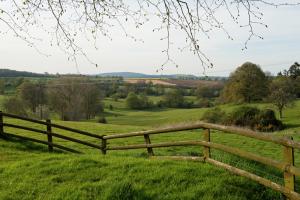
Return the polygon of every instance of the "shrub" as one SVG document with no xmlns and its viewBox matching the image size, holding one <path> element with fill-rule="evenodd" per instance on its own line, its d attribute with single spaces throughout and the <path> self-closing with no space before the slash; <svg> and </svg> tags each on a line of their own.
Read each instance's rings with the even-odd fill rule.
<svg viewBox="0 0 300 200">
<path fill-rule="evenodd" d="M 135 93 L 131 92 L 130 92 L 127 97 L 126 100 L 126 104 L 128 108 L 133 109 L 144 109 L 153 107 L 153 104 L 146 95 L 136 95 Z"/>
<path fill-rule="evenodd" d="M 276 119 L 276 117 L 274 111 L 270 109 L 266 109 L 260 110 L 258 108 L 246 106 L 243 106 L 238 108 L 228 115 L 228 116 L 225 123 L 231 125 L 241 126 L 244 127 L 248 127 L 255 130 L 262 131 L 274 131 L 281 130 L 283 129 L 283 125 L 281 121 Z"/>
<path fill-rule="evenodd" d="M 260 112 L 260 110 L 258 108 L 246 106 L 243 106 L 236 109 L 228 115 L 228 116 L 225 123 L 227 124 L 239 126 L 243 126 L 252 128 L 255 126 L 256 122 L 256 117 Z"/>
<path fill-rule="evenodd" d="M 9 113 L 18 115 L 23 116 L 28 116 L 24 105 L 21 100 L 17 97 L 11 97 L 4 100 L 3 105 L 4 111 Z"/>
<path fill-rule="evenodd" d="M 194 104 L 192 101 L 188 101 L 184 98 L 183 93 L 183 91 L 178 89 L 174 89 L 176 90 L 171 90 L 166 93 L 163 97 L 163 105 L 170 108 L 189 108 L 193 107 L 193 103 Z"/>
<path fill-rule="evenodd" d="M 227 114 L 219 108 L 215 108 L 207 110 L 203 115 L 202 120 L 211 123 L 231 125 L 251 128 L 251 129 L 260 131 L 269 132 L 273 131 L 282 130 L 284 127 L 281 121 L 276 119 L 274 111 L 270 109 L 265 109 L 261 110 L 257 108 L 253 107 L 245 106 L 241 106 L 231 112 L 231 113 Z"/>
<path fill-rule="evenodd" d="M 279 120 L 276 119 L 275 113 L 273 110 L 269 109 L 265 109 L 264 111 L 263 109 L 257 117 L 257 122 L 254 128 L 257 130 L 262 131 L 274 131 L 281 130 L 284 128 L 283 123 Z"/>
<path fill-rule="evenodd" d="M 212 104 L 210 99 L 206 98 L 201 98 L 197 100 L 196 105 L 197 107 L 202 108 L 212 107 Z"/>
<path fill-rule="evenodd" d="M 101 123 L 106 124 L 107 122 L 106 118 L 104 116 L 100 116 L 102 117 L 99 117 L 97 121 L 99 122 L 97 123 Z"/>
<path fill-rule="evenodd" d="M 171 90 L 166 93 L 163 97 L 163 100 L 166 106 L 172 108 L 182 108 L 183 106 L 184 101 L 184 97 L 181 91 L 177 89 L 173 90 Z"/>
<path fill-rule="evenodd" d="M 211 123 L 221 123 L 221 125 L 224 121 L 226 116 L 226 113 L 219 108 L 217 107 L 215 108 L 213 108 L 208 110 L 203 114 L 202 119 L 204 121 Z"/>
</svg>

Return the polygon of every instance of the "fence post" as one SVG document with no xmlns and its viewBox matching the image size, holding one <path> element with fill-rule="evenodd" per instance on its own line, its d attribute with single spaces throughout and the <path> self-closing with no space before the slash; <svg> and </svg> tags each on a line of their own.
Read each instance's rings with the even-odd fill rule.
<svg viewBox="0 0 300 200">
<path fill-rule="evenodd" d="M 151 144 L 150 138 L 148 134 L 144 134 L 144 137 L 146 145 L 149 144 Z M 154 153 L 152 147 L 147 147 L 148 156 L 154 156 Z"/>
<path fill-rule="evenodd" d="M 48 148 L 49 152 L 52 152 L 53 151 L 53 147 L 52 142 L 53 142 L 52 138 L 52 134 L 51 134 L 52 132 L 51 121 L 52 120 L 48 119 L 45 121 L 48 123 L 47 126 L 47 137 L 48 141 L 49 145 L 48 143 Z"/>
<path fill-rule="evenodd" d="M 203 138 L 205 142 L 210 142 L 210 129 L 205 129 L 204 132 Z M 207 158 L 210 158 L 210 147 L 206 147 L 204 146 L 203 150 L 204 160 Z"/>
<path fill-rule="evenodd" d="M 102 138 L 101 141 L 102 139 L 102 143 L 101 150 L 103 155 L 107 155 L 106 154 L 107 149 L 106 151 L 107 143 L 107 139 Z M 103 137 L 105 136 L 104 134 Z"/>
<path fill-rule="evenodd" d="M 1 110 L 0 113 L 0 137 L 4 138 L 4 132 L 3 119 L 3 114 Z"/>
<path fill-rule="evenodd" d="M 294 148 L 292 147 L 284 146 L 283 155 L 283 160 L 286 166 L 286 169 L 290 168 L 288 167 L 294 165 Z M 293 191 L 295 191 L 295 175 L 291 173 L 286 170 L 284 172 L 284 183 L 285 187 Z M 291 140 L 293 140 L 293 137 L 289 136 L 287 136 L 284 138 Z"/>
</svg>

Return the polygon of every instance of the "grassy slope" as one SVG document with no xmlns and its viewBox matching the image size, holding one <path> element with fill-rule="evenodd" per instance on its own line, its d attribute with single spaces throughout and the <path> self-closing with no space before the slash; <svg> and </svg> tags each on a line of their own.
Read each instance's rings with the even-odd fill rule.
<svg viewBox="0 0 300 200">
<path fill-rule="evenodd" d="M 207 164 L 188 162 L 151 160 L 146 159 L 145 150 L 137 150 L 117 152 L 108 152 L 108 156 L 102 156 L 99 151 L 77 144 L 60 140 L 55 138 L 55 141 L 66 146 L 78 149 L 86 154 L 80 156 L 58 152 L 48 154 L 46 147 L 28 142 L 20 141 L 6 141 L 0 140 L 0 199 L 142 199 L 281 199 L 280 195 L 246 179 L 231 175 L 227 172 Z M 113 115 L 107 117 L 110 124 L 98 124 L 91 122 L 56 122 L 69 126 L 101 134 L 112 134 L 145 129 L 166 124 L 173 124 L 180 121 L 198 120 L 203 113 L 203 109 L 172 109 L 161 111 L 129 111 L 125 109 L 124 102 L 110 102 L 116 104 L 113 113 L 118 114 L 117 118 Z M 216 132 L 212 132 L 212 141 L 234 146 L 263 155 L 275 158 L 281 157 L 281 148 L 270 143 L 262 142 L 233 135 Z M 212 151 L 213 157 L 223 160 L 272 179 L 278 182 L 283 182 L 278 172 L 261 165 L 224 154 L 217 151 Z M 287 110 L 284 122 L 292 128 L 287 129 L 274 135 L 293 135 L 295 139 L 300 141 L 299 134 L 300 100 L 295 107 Z M 176 134 L 172 133 L 160 135 L 154 135 L 150 138 L 153 142 L 184 140 L 201 138 L 201 131 L 195 130 Z M 201 147 L 189 147 L 183 148 L 175 147 L 171 148 L 155 149 L 156 155 L 201 155 Z M 143 142 L 143 138 L 129 138 L 131 139 L 112 140 L 109 145 L 124 144 L 131 144 Z M 17 132 L 20 134 L 45 139 L 45 136 L 27 132 Z M 76 135 L 75 137 L 101 143 L 99 141 Z M 46 129 L 44 127 L 22 122 L 35 128 Z M 296 152 L 297 163 L 300 163 L 299 152 Z M 231 110 L 234 106 L 227 106 L 223 109 Z M 18 133 L 14 130 L 6 128 L 8 132 Z M 61 130 L 60 133 L 67 135 L 72 134 Z M 21 124 L 15 120 L 7 120 Z M 269 105 L 259 105 L 264 107 Z"/>
</svg>

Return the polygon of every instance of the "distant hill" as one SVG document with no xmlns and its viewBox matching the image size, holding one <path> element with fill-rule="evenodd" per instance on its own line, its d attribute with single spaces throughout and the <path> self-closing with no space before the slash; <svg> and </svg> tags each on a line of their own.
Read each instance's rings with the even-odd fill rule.
<svg viewBox="0 0 300 200">
<path fill-rule="evenodd" d="M 208 77 L 202 76 L 198 76 L 187 74 L 180 74 L 162 75 L 152 75 L 140 73 L 130 72 L 113 72 L 109 73 L 105 73 L 97 74 L 97 76 L 104 77 L 122 77 L 126 79 L 131 78 L 163 78 L 172 79 L 191 80 L 208 80 L 206 79 L 215 80 L 223 80 L 228 78 L 226 77 L 216 77 L 212 76 Z"/>
<path fill-rule="evenodd" d="M 111 77 L 116 76 L 126 78 L 176 78 L 193 79 L 198 78 L 197 76 L 193 75 L 178 74 L 164 75 L 152 75 L 140 73 L 130 72 L 113 72 L 109 73 L 105 73 L 99 74 L 96 76 L 107 77 Z"/>
<path fill-rule="evenodd" d="M 51 75 L 43 74 L 36 73 L 24 71 L 19 71 L 7 69 L 0 69 L 0 77 L 47 77 Z"/>
<path fill-rule="evenodd" d="M 149 78 L 153 77 L 152 75 L 142 74 L 143 73 L 127 72 L 112 72 L 110 73 L 105 73 L 97 74 L 97 76 L 106 77 L 115 77 L 132 78 Z"/>
</svg>

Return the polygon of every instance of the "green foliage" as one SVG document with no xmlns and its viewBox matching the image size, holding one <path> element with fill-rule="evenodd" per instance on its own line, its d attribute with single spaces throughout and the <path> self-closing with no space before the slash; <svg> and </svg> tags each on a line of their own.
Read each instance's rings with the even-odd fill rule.
<svg viewBox="0 0 300 200">
<path fill-rule="evenodd" d="M 261 110 L 259 114 L 256 118 L 257 122 L 255 125 L 254 129 L 261 131 L 276 131 L 281 130 L 284 128 L 283 123 L 279 120 L 276 119 L 276 116 L 273 110 L 269 109 L 263 109 L 265 110 Z"/>
<path fill-rule="evenodd" d="M 216 123 L 220 124 L 224 123 L 224 121 L 226 118 L 226 113 L 219 108 L 220 107 L 216 107 L 211 109 L 210 109 L 205 112 L 202 117 L 202 121 L 203 120 L 210 123 Z"/>
<path fill-rule="evenodd" d="M 133 109 L 145 109 L 153 107 L 153 103 L 149 100 L 147 96 L 143 94 L 141 95 L 136 95 L 135 93 L 131 92 L 130 92 L 127 97 L 126 100 L 126 104 L 128 108 Z"/>
<path fill-rule="evenodd" d="M 104 116 L 100 116 L 99 118 L 98 116 L 97 122 L 100 123 L 106 124 L 107 122 L 106 118 Z"/>
<path fill-rule="evenodd" d="M 49 83 L 48 94 L 49 102 L 49 107 L 54 111 L 60 114 L 60 118 L 63 120 L 73 120 L 90 119 L 103 112 L 103 105 L 102 100 L 103 96 L 102 92 L 98 86 L 86 78 L 78 77 L 63 77 L 54 80 Z"/>
<path fill-rule="evenodd" d="M 158 107 L 179 108 L 192 108 L 193 106 L 193 101 L 185 99 L 184 94 L 183 96 L 183 91 L 179 89 L 173 89 L 168 91 L 167 91 L 165 95 L 164 94 L 163 99 L 162 101 L 158 103 Z"/>
<path fill-rule="evenodd" d="M 178 108 L 183 107 L 184 103 L 184 97 L 181 91 L 177 89 L 173 89 L 175 90 L 171 90 L 167 92 L 164 96 L 164 102 L 167 107 L 174 108 Z"/>
<path fill-rule="evenodd" d="M 1 79 L 0 82 L 0 95 L 3 95 L 5 92 L 5 81 Z"/>
<path fill-rule="evenodd" d="M 269 109 L 265 109 L 261 110 L 255 107 L 243 106 L 236 109 L 228 115 L 228 116 L 225 122 L 226 124 L 240 126 L 244 127 L 248 127 L 255 130 L 261 131 L 265 131 L 269 132 L 274 131 L 281 130 L 284 128 L 282 122 L 276 119 L 276 117 L 274 111 Z"/>
<path fill-rule="evenodd" d="M 284 127 L 281 121 L 277 120 L 274 111 L 270 109 L 259 109 L 255 107 L 245 106 L 241 106 L 228 113 L 225 112 L 218 107 L 208 110 L 203 114 L 202 119 L 207 122 L 221 124 L 231 125 L 245 127 L 260 131 L 268 132 L 282 130 Z"/>
<path fill-rule="evenodd" d="M 277 75 L 280 76 L 284 76 L 282 75 L 289 77 L 293 79 L 295 79 L 300 76 L 300 64 L 297 62 L 296 61 L 293 65 L 292 64 L 288 70 L 284 70 L 282 74 L 281 72 Z"/>
<path fill-rule="evenodd" d="M 269 101 L 273 103 L 277 108 L 280 114 L 280 118 L 284 117 L 283 116 L 283 109 L 292 104 L 295 99 L 295 88 L 293 82 L 290 78 L 282 76 L 279 76 L 279 77 L 273 80 L 270 86 L 270 92 Z"/>
<path fill-rule="evenodd" d="M 205 98 L 201 98 L 199 99 L 195 102 L 195 106 L 201 108 L 205 108 L 214 106 L 213 105 L 212 100 Z"/>
<path fill-rule="evenodd" d="M 283 79 L 283 78 L 287 79 L 287 78 L 291 80 L 289 81 L 293 83 L 294 93 L 299 99 L 300 97 L 300 64 L 297 62 L 295 62 L 288 70 L 284 70 L 283 73 L 281 72 L 278 73 L 278 78 L 276 79 Z M 290 92 L 290 89 L 289 90 Z"/>
<path fill-rule="evenodd" d="M 230 75 L 229 79 L 224 88 L 222 92 L 222 97 L 221 97 L 224 102 L 245 103 L 249 103 L 255 101 L 261 100 L 268 95 L 268 80 L 264 73 L 258 65 L 249 62 L 245 62 L 242 66 L 238 67 L 236 71 Z"/>
<path fill-rule="evenodd" d="M 119 96 L 118 93 L 114 93 L 111 97 L 114 101 L 118 101 L 119 100 Z"/>
<path fill-rule="evenodd" d="M 18 94 L 20 97 L 20 98 L 29 109 L 31 109 L 32 112 L 35 113 L 38 106 L 46 104 L 46 92 L 45 85 L 39 83 L 37 84 L 30 81 L 24 81 L 18 88 Z"/>
<path fill-rule="evenodd" d="M 258 108 L 246 106 L 241 106 L 230 113 L 227 118 L 225 123 L 227 124 L 245 127 L 255 128 L 254 127 L 256 123 L 256 116 L 259 115 L 260 111 Z"/>
<path fill-rule="evenodd" d="M 195 93 L 195 94 L 199 99 L 204 98 L 215 98 L 219 96 L 221 91 L 223 87 L 223 85 L 199 85 L 196 90 Z"/>
<path fill-rule="evenodd" d="M 27 116 L 27 113 L 24 105 L 22 101 L 17 97 L 13 96 L 14 97 L 11 97 L 4 99 L 2 107 L 3 107 L 5 112 L 14 114 L 22 116 Z"/>
</svg>

